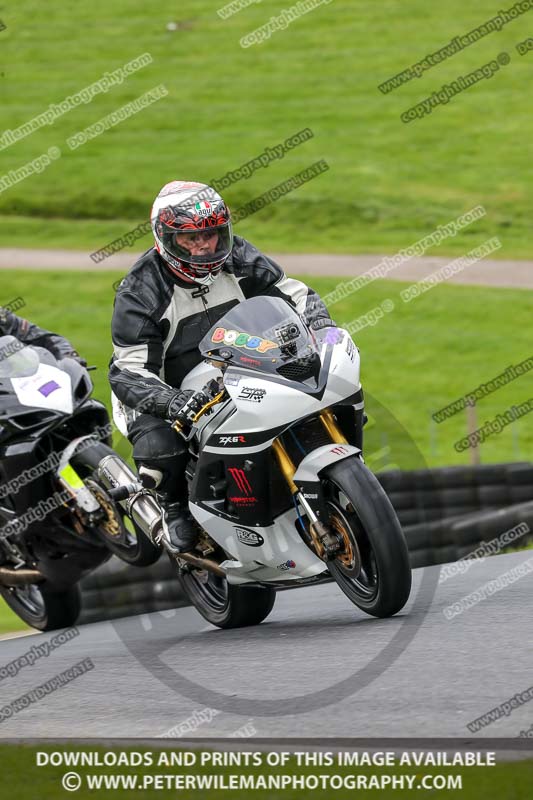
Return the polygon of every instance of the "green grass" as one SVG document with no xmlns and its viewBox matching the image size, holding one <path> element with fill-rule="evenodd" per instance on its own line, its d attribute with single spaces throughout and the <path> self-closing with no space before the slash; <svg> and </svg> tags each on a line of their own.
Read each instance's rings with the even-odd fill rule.
<svg viewBox="0 0 533 800">
<path fill-rule="evenodd" d="M 152 753 L 153 765 L 148 767 L 88 767 L 74 768 L 82 778 L 82 787 L 75 796 L 81 798 L 110 796 L 110 790 L 87 789 L 84 778 L 88 775 L 154 775 L 205 774 L 212 773 L 225 776 L 243 774 L 255 776 L 273 774 L 322 775 L 327 774 L 376 776 L 386 774 L 397 776 L 404 774 L 416 776 L 415 783 L 419 791 L 396 788 L 378 789 L 379 797 L 393 800 L 416 796 L 418 800 L 435 796 L 435 789 L 426 789 L 418 785 L 423 775 L 462 775 L 462 788 L 437 791 L 439 797 L 461 800 L 525 800 L 530 797 L 533 774 L 533 761 L 529 760 L 500 763 L 490 767 L 418 767 L 412 766 L 376 767 L 299 767 L 293 757 L 286 766 L 260 766 L 247 768 L 200 766 L 185 767 L 167 766 L 164 759 L 159 767 L 160 751 L 137 747 L 135 753 Z M 97 752 L 102 759 L 105 753 L 118 748 L 104 748 L 87 744 L 76 748 L 46 744 L 41 746 L 0 745 L 3 781 L 10 789 L 11 800 L 33 800 L 37 786 L 39 800 L 52 800 L 67 793 L 60 787 L 63 774 L 72 771 L 72 767 L 36 766 L 36 752 L 66 752 L 70 751 Z M 330 799 L 333 793 L 329 790 L 286 789 L 282 791 L 258 790 L 252 793 L 259 798 L 295 800 L 312 795 L 319 800 Z M 157 790 L 138 787 L 136 791 L 120 789 L 111 790 L 118 797 L 134 796 L 141 798 L 168 796 L 175 790 Z M 179 790 L 179 797 L 211 800 L 216 794 L 205 790 Z M 250 791 L 229 790 L 219 793 L 230 800 L 239 800 L 250 797 Z M 353 797 L 354 789 L 338 789 L 333 794 L 340 800 Z M 131 752 L 132 748 L 121 747 L 119 752 Z M 175 747 L 168 747 L 167 752 L 176 752 Z M 248 750 L 254 748 L 251 740 Z"/>
<path fill-rule="evenodd" d="M 26 630 L 33 630 L 28 626 L 8 607 L 3 599 L 0 599 L 0 635 L 15 632 Z"/>
<path fill-rule="evenodd" d="M 55 3 L 53 16 L 38 0 L 21 0 L 1 13 L 7 29 L 1 32 L 3 129 L 14 128 L 144 52 L 150 52 L 154 62 L 113 88 L 3 151 L 1 175 L 19 167 L 56 145 L 63 155 L 43 172 L 0 192 L 0 246 L 99 248 L 148 217 L 153 198 L 163 183 L 178 177 L 207 181 L 218 178 L 304 127 L 313 129 L 315 137 L 224 193 L 234 209 L 319 159 L 327 159 L 331 170 L 238 225 L 238 231 L 264 249 L 298 252 L 389 252 L 405 246 L 481 202 L 488 215 L 431 254 L 457 254 L 495 234 L 504 245 L 498 256 L 526 258 L 531 255 L 529 234 L 533 208 L 531 161 L 526 144 L 533 136 L 527 93 L 531 55 L 520 57 L 514 47 L 527 36 L 532 14 L 526 14 L 386 96 L 377 89 L 378 84 L 496 14 L 494 2 L 429 4 L 423 0 L 359 4 L 342 0 L 319 6 L 262 44 L 242 50 L 239 39 L 288 6 L 284 0 L 257 3 L 224 21 L 215 12 L 222 3 L 183 0 L 176 6 L 148 6 L 140 0 L 94 0 L 89 4 Z M 443 85 L 494 59 L 502 50 L 511 54 L 511 63 L 494 76 L 461 93 L 427 117 L 405 126 L 399 115 Z M 68 149 L 65 139 L 163 82 L 170 95 L 74 151 Z M 165 28 L 171 19 L 187 23 L 173 33 Z"/>
</svg>

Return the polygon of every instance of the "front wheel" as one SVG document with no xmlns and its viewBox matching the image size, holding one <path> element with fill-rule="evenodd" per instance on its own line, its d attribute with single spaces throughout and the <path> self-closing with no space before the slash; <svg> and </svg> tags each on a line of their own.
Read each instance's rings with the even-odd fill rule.
<svg viewBox="0 0 533 800">
<path fill-rule="evenodd" d="M 350 458 L 331 466 L 322 472 L 322 482 L 329 514 L 329 527 L 342 541 L 342 548 L 337 557 L 328 562 L 329 571 L 339 587 L 352 602 L 368 614 L 379 617 L 391 616 L 402 609 L 409 597 L 411 586 L 411 571 L 407 546 L 394 508 L 378 480 L 358 458 Z"/>
<path fill-rule="evenodd" d="M 76 584 L 61 591 L 54 591 L 53 587 L 44 585 L 28 584 L 14 587 L 0 587 L 0 594 L 8 605 L 27 625 L 41 631 L 48 631 L 73 626 L 78 618 L 81 608 L 81 597 L 79 588 Z"/>
<path fill-rule="evenodd" d="M 275 590 L 271 587 L 255 587 L 237 586 L 229 584 L 226 579 L 209 571 L 192 570 L 179 572 L 178 579 L 182 590 L 200 614 L 210 623 L 220 628 L 224 629 L 256 625 L 262 622 L 272 610 L 275 600 Z"/>
</svg>

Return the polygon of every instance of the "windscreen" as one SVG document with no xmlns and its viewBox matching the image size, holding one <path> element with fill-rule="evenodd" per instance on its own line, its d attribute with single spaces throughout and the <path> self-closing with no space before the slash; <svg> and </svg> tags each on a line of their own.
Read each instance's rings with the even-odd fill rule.
<svg viewBox="0 0 533 800">
<path fill-rule="evenodd" d="M 9 335 L 0 337 L 0 379 L 24 377 L 28 377 L 36 373 L 38 369 L 40 361 L 38 352 L 34 349 L 21 343 L 14 337 Z"/>
<path fill-rule="evenodd" d="M 222 361 L 235 366 L 243 366 L 265 372 L 274 372 L 293 380 L 303 380 L 312 376 L 321 368 L 316 342 L 313 335 L 295 311 L 281 298 L 257 297 L 248 299 L 233 308 L 217 322 L 200 343 L 199 348 L 204 357 Z"/>
</svg>

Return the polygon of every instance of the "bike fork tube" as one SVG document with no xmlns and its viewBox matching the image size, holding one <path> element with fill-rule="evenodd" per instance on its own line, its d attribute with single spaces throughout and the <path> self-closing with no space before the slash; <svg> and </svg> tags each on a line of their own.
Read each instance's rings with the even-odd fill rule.
<svg viewBox="0 0 533 800">
<path fill-rule="evenodd" d="M 289 455 L 279 440 L 274 439 L 272 446 L 280 468 L 290 488 L 294 498 L 298 501 L 303 508 L 309 520 L 309 532 L 312 538 L 316 552 L 320 559 L 334 557 L 339 548 L 339 544 L 337 540 L 330 532 L 327 526 L 319 519 L 303 494 L 294 482 L 295 467 Z M 348 443 L 342 436 L 342 443 Z M 335 421 L 331 420 L 332 424 L 336 428 Z"/>
<path fill-rule="evenodd" d="M 347 440 L 341 432 L 330 409 L 326 409 L 319 414 L 319 416 L 323 425 L 328 434 L 336 444 L 348 444 Z"/>
<path fill-rule="evenodd" d="M 272 445 L 274 452 L 281 470 L 287 482 L 292 493 L 303 507 L 312 524 L 318 522 L 317 516 L 293 480 L 296 469 L 289 455 L 279 440 L 275 439 Z"/>
<path fill-rule="evenodd" d="M 320 522 L 314 511 L 293 480 L 294 475 L 296 470 L 291 458 L 279 440 L 275 439 L 272 444 L 273 450 L 281 470 L 286 480 L 293 495 L 304 509 L 310 522 L 310 532 L 314 542 L 319 557 L 323 551 L 323 546 L 317 534 L 316 529 L 318 525 L 320 529 Z"/>
<path fill-rule="evenodd" d="M 273 450 L 281 470 L 286 480 L 293 495 L 299 492 L 298 488 L 294 482 L 293 479 L 296 469 L 292 460 L 284 447 L 278 439 L 275 439 L 272 444 Z"/>
</svg>

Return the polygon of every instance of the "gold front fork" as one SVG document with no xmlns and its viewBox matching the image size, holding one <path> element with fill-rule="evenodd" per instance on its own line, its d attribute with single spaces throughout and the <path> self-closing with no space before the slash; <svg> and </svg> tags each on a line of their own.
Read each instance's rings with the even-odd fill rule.
<svg viewBox="0 0 533 800">
<path fill-rule="evenodd" d="M 273 450 L 281 470 L 291 491 L 292 494 L 296 494 L 299 490 L 293 480 L 294 475 L 296 470 L 295 466 L 286 450 L 279 440 L 275 439 L 272 444 Z"/>
<path fill-rule="evenodd" d="M 326 409 L 320 413 L 320 419 L 326 431 L 336 444 L 349 444 L 339 428 L 330 409 Z"/>
<path fill-rule="evenodd" d="M 316 553 L 320 558 L 324 558 L 325 552 L 324 543 L 329 544 L 330 535 L 327 529 L 313 513 L 311 508 L 307 504 L 293 480 L 296 469 L 293 461 L 280 441 L 276 438 L 272 444 L 273 450 L 281 471 L 288 485 L 293 496 L 299 495 L 298 500 L 308 508 L 308 514 L 313 517 L 309 527 Z M 319 414 L 324 427 L 334 443 L 339 444 L 349 444 L 339 429 L 331 411 L 327 409 Z"/>
<path fill-rule="evenodd" d="M 275 456 L 292 494 L 296 494 L 299 490 L 293 480 L 296 469 L 292 460 L 284 447 L 278 439 L 275 439 L 272 445 Z M 332 413 L 328 408 L 319 414 L 322 424 L 334 443 L 339 444 L 348 444 L 348 442 L 339 429 Z"/>
<path fill-rule="evenodd" d="M 276 438 L 272 445 L 273 450 L 281 470 L 290 489 L 293 496 L 298 495 L 300 491 L 293 480 L 296 469 L 292 460 L 281 442 Z M 322 558 L 324 554 L 324 548 L 318 536 L 314 525 L 310 523 L 309 529 L 317 555 Z"/>
</svg>

